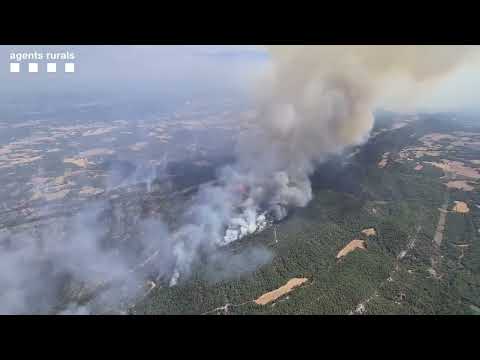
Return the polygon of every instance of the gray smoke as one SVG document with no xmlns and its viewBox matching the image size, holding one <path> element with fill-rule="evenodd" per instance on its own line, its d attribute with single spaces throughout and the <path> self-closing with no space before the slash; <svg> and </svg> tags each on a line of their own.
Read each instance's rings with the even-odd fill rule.
<svg viewBox="0 0 480 360">
<path fill-rule="evenodd" d="M 256 135 L 246 134 L 238 149 L 238 162 L 232 179 L 248 185 L 254 205 L 265 201 L 282 207 L 306 205 L 312 196 L 309 177 L 318 163 L 330 155 L 339 153 L 347 147 L 360 144 L 367 139 L 374 123 L 373 112 L 381 98 L 383 89 L 392 87 L 399 78 L 406 78 L 412 81 L 409 93 L 414 95 L 417 83 L 433 85 L 463 62 L 474 59 L 478 54 L 478 47 L 454 46 L 270 46 L 275 63 L 274 76 L 261 90 L 259 103 L 260 113 L 257 120 L 259 130 Z"/>
<path fill-rule="evenodd" d="M 417 46 L 271 46 L 270 50 L 274 60 L 274 76 L 259 91 L 259 112 L 254 129 L 242 134 L 237 147 L 237 163 L 222 169 L 219 179 L 221 184 L 203 190 L 198 200 L 198 205 L 192 209 L 192 225 L 182 230 L 176 246 L 177 269 L 172 283 L 176 283 L 179 274 L 188 274 L 199 251 L 202 247 L 220 246 L 257 230 L 258 226 L 254 219 L 267 211 L 279 220 L 286 216 L 290 207 L 305 207 L 312 198 L 312 191 L 309 178 L 318 164 L 330 155 L 341 153 L 346 147 L 360 144 L 367 139 L 374 123 L 373 112 L 383 89 L 401 76 L 412 80 L 412 92 L 416 83 L 433 83 L 478 53 L 478 49 L 473 47 Z M 224 238 L 224 229 L 243 222 L 245 231 L 237 230 L 237 236 Z"/>
<path fill-rule="evenodd" d="M 109 231 L 101 219 L 102 208 L 77 215 L 67 227 L 50 225 L 40 235 L 41 242 L 24 235 L 6 233 L 0 236 L 0 313 L 47 312 L 55 306 L 58 293 L 64 291 L 60 286 L 62 277 L 72 277 L 81 284 L 90 284 L 90 293 L 95 293 L 58 308 L 61 314 L 86 314 L 106 307 L 125 306 L 145 291 L 143 286 L 151 273 L 160 278 L 167 278 L 171 287 L 188 278 L 197 266 L 203 266 L 208 277 L 215 281 L 254 270 L 271 260 L 272 254 L 264 247 L 248 247 L 234 253 L 225 245 L 268 227 L 267 214 L 279 220 L 286 216 L 290 208 L 306 206 L 313 197 L 309 178 L 318 164 L 331 155 L 340 153 L 347 147 L 359 144 L 366 140 L 373 125 L 373 111 L 378 104 L 383 89 L 400 77 L 410 78 L 413 83 L 434 84 L 458 65 L 476 55 L 477 49 L 472 47 L 390 46 L 296 46 L 270 48 L 274 62 L 274 75 L 259 88 L 259 111 L 254 126 L 240 135 L 236 151 L 237 161 L 221 170 L 216 184 L 201 187 L 188 210 L 181 217 L 181 226 L 172 229 L 157 219 L 139 223 L 140 235 L 131 241 L 135 246 L 129 251 L 116 251 L 103 243 Z"/>
<path fill-rule="evenodd" d="M 6 230 L 0 236 L 0 313 L 14 314 L 19 313 L 51 313 L 63 309 L 60 313 L 81 313 L 103 311 L 107 309 L 113 309 L 123 302 L 128 303 L 141 293 L 144 275 L 134 270 L 133 266 L 143 254 L 130 258 L 107 243 L 110 227 L 103 222 L 104 213 L 108 206 L 104 203 L 92 203 L 87 210 L 82 211 L 71 218 L 58 218 L 50 223 L 27 229 L 26 231 Z M 151 234 L 146 233 L 145 239 L 138 239 L 143 249 L 147 250 L 146 241 L 150 245 L 159 244 L 151 240 Z M 155 233 L 162 237 L 162 223 L 155 227 Z M 71 301 L 65 310 L 65 301 Z"/>
</svg>

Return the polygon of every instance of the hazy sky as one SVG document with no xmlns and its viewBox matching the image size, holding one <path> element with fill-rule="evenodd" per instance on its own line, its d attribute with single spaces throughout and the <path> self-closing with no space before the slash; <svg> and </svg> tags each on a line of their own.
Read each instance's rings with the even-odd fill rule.
<svg viewBox="0 0 480 360">
<path fill-rule="evenodd" d="M 473 110 L 480 110 L 480 63 L 470 63 L 461 67 L 441 84 L 430 93 L 425 93 L 425 105 L 442 110 L 442 109 L 457 108 L 469 108 Z"/>
<path fill-rule="evenodd" d="M 250 93 L 259 77 L 269 69 L 270 59 L 268 52 L 264 47 L 251 45 L 225 46 L 193 45 L 186 46 L 0 46 L 0 93 L 19 94 L 25 93 L 42 95 L 66 92 L 79 94 L 100 92 L 133 94 L 150 93 L 154 94 L 177 93 L 208 93 L 213 90 Z M 478 62 L 465 65 L 442 82 L 425 88 L 423 92 L 415 94 L 415 102 L 431 109 L 448 110 L 454 108 L 480 108 L 480 67 Z M 35 52 L 74 52 L 76 70 L 75 74 L 65 74 L 62 70 L 63 63 L 59 64 L 59 73 L 45 73 L 46 61 L 39 61 L 39 73 L 9 73 L 10 52 Z M 402 89 L 402 81 L 394 84 L 395 90 Z M 21 64 L 26 69 L 27 60 Z"/>
<path fill-rule="evenodd" d="M 412 110 L 419 109 L 417 108 L 434 111 L 467 110 L 480 111 L 480 62 L 478 58 L 472 58 L 471 60 L 459 66 L 452 72 L 439 79 L 432 83 L 422 84 L 415 87 L 416 91 L 411 91 L 410 83 L 406 79 L 396 81 L 391 84 L 392 89 L 385 89 L 385 106 L 390 107 L 394 110 L 410 110 L 409 107 L 413 107 Z"/>
<path fill-rule="evenodd" d="M 268 61 L 268 53 L 260 47 L 244 46 L 17 46 L 0 46 L 0 91 L 12 91 L 45 93 L 62 91 L 77 92 L 93 91 L 132 92 L 180 92 L 186 90 L 207 91 L 211 89 L 220 89 L 243 90 L 251 84 L 257 73 Z M 76 68 L 74 74 L 67 74 L 62 71 L 63 62 L 60 63 L 57 73 L 47 73 L 45 69 L 47 61 L 39 61 L 39 73 L 27 73 L 27 61 L 21 62 L 22 69 L 21 73 L 9 73 L 10 53 L 36 52 L 44 53 L 49 52 L 73 52 L 76 57 L 74 61 Z"/>
</svg>

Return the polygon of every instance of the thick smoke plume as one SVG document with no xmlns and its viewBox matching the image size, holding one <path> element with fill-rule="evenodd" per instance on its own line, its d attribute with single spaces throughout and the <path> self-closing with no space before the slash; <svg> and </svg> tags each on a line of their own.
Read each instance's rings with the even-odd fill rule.
<svg viewBox="0 0 480 360">
<path fill-rule="evenodd" d="M 400 77 L 410 78 L 413 83 L 433 83 L 449 73 L 464 61 L 477 54 L 477 49 L 472 47 L 432 46 L 273 46 L 269 48 L 274 58 L 275 66 L 273 81 L 262 89 L 264 94 L 261 99 L 258 119 L 259 133 L 254 138 L 250 134 L 240 143 L 237 170 L 241 177 L 240 181 L 244 183 L 246 177 L 255 203 L 264 201 L 285 206 L 304 206 L 312 197 L 308 178 L 317 164 L 330 154 L 338 153 L 349 146 L 356 145 L 366 140 L 373 125 L 373 111 L 378 104 L 384 88 L 389 87 Z M 416 89 L 412 86 L 410 93 Z"/>
<path fill-rule="evenodd" d="M 290 208 L 306 206 L 313 196 L 309 178 L 317 165 L 331 155 L 340 153 L 347 147 L 359 144 L 366 140 L 373 125 L 373 111 L 379 103 L 385 88 L 391 87 L 398 78 L 409 78 L 412 83 L 433 84 L 464 62 L 476 56 L 478 50 L 472 47 L 428 46 L 305 46 L 279 47 L 270 47 L 274 65 L 274 74 L 259 88 L 258 107 L 259 111 L 254 126 L 240 135 L 236 150 L 237 162 L 220 170 L 216 183 L 201 187 L 192 204 L 182 217 L 182 226 L 172 229 L 158 221 L 140 224 L 143 235 L 134 240 L 138 242 L 137 251 L 124 257 L 102 247 L 103 229 L 97 217 L 78 215 L 82 225 L 72 227 L 66 240 L 59 240 L 61 245 L 53 244 L 54 237 L 49 229 L 41 246 L 33 245 L 31 239 L 0 238 L 0 313 L 31 312 L 33 303 L 43 313 L 47 308 L 39 299 L 48 303 L 55 290 L 43 275 L 58 276 L 68 273 L 79 279 L 106 285 L 106 291 L 100 292 L 100 299 L 110 304 L 121 298 L 134 298 L 152 271 L 160 278 L 166 278 L 171 287 L 188 277 L 197 264 L 205 265 L 206 273 L 216 280 L 250 271 L 272 259 L 265 247 L 255 247 L 235 253 L 226 250 L 225 245 L 265 228 L 272 221 L 284 218 Z M 65 314 L 82 314 L 92 312 L 89 303 L 71 303 L 60 311 Z M 47 268 L 42 272 L 38 271 L 40 265 Z"/>
<path fill-rule="evenodd" d="M 241 184 L 249 189 L 248 199 L 244 206 L 248 209 L 259 206 L 273 208 L 279 217 L 284 216 L 289 206 L 305 206 L 312 196 L 309 178 L 316 165 L 330 155 L 341 152 L 346 147 L 359 144 L 366 140 L 373 125 L 373 112 L 382 94 L 382 90 L 400 77 L 410 78 L 415 83 L 431 83 L 447 74 L 464 61 L 477 54 L 477 49 L 470 47 L 432 46 L 271 46 L 270 50 L 274 60 L 274 75 L 272 81 L 262 87 L 257 124 L 259 128 L 255 134 L 248 133 L 241 139 L 238 149 L 238 163 L 224 173 L 225 183 L 235 187 Z"/>
<path fill-rule="evenodd" d="M 204 189 L 199 199 L 199 207 L 193 209 L 194 227 L 183 232 L 182 239 L 177 244 L 178 273 L 188 273 L 199 248 L 208 243 L 218 246 L 238 239 L 245 235 L 263 229 L 265 222 L 265 211 L 279 221 L 287 214 L 289 208 L 306 206 L 313 196 L 309 178 L 316 166 L 328 156 L 341 152 L 347 147 L 359 144 L 366 140 L 373 125 L 373 112 L 383 89 L 400 77 L 407 77 L 414 83 L 431 83 L 441 78 L 478 52 L 476 48 L 469 47 L 429 46 L 278 46 L 270 48 L 274 63 L 274 77 L 260 90 L 259 111 L 255 129 L 241 135 L 237 150 L 237 163 L 223 169 L 220 176 L 220 185 Z M 223 229 L 228 226 L 227 236 L 223 235 Z"/>
</svg>

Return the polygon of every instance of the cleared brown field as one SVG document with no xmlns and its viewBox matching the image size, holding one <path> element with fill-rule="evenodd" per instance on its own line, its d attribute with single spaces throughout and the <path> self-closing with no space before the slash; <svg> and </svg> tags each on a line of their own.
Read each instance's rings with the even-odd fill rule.
<svg viewBox="0 0 480 360">
<path fill-rule="evenodd" d="M 452 211 L 460 213 L 468 213 L 470 210 L 468 206 L 465 202 L 457 201 L 455 201 L 455 204 L 452 210 Z"/>
<path fill-rule="evenodd" d="M 363 240 L 354 239 L 341 250 L 339 252 L 336 257 L 338 259 L 344 257 L 349 253 L 357 249 L 361 249 L 366 250 L 367 248 L 366 242 Z"/>
<path fill-rule="evenodd" d="M 375 236 L 376 234 L 376 232 L 374 228 L 367 228 L 369 229 L 365 229 L 361 231 L 361 233 L 367 236 Z"/>
<path fill-rule="evenodd" d="M 262 295 L 253 302 L 259 305 L 265 305 L 278 299 L 286 294 L 291 292 L 292 290 L 308 281 L 308 278 L 292 278 L 284 285 L 277 289 Z"/>
</svg>

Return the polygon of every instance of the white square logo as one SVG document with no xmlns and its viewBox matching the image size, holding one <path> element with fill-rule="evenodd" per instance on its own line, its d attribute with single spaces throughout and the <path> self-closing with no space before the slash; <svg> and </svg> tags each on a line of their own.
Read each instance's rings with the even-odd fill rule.
<svg viewBox="0 0 480 360">
<path fill-rule="evenodd" d="M 56 72 L 56 63 L 47 63 L 47 71 L 48 73 L 52 73 Z"/>
<path fill-rule="evenodd" d="M 20 71 L 20 64 L 18 63 L 10 63 L 10 72 L 15 73 L 19 73 Z"/>
<path fill-rule="evenodd" d="M 75 70 L 75 64 L 73 63 L 65 63 L 65 72 L 68 73 L 73 73 Z"/>
<path fill-rule="evenodd" d="M 29 63 L 28 66 L 28 71 L 31 73 L 37 73 L 38 71 L 38 63 Z"/>
</svg>

